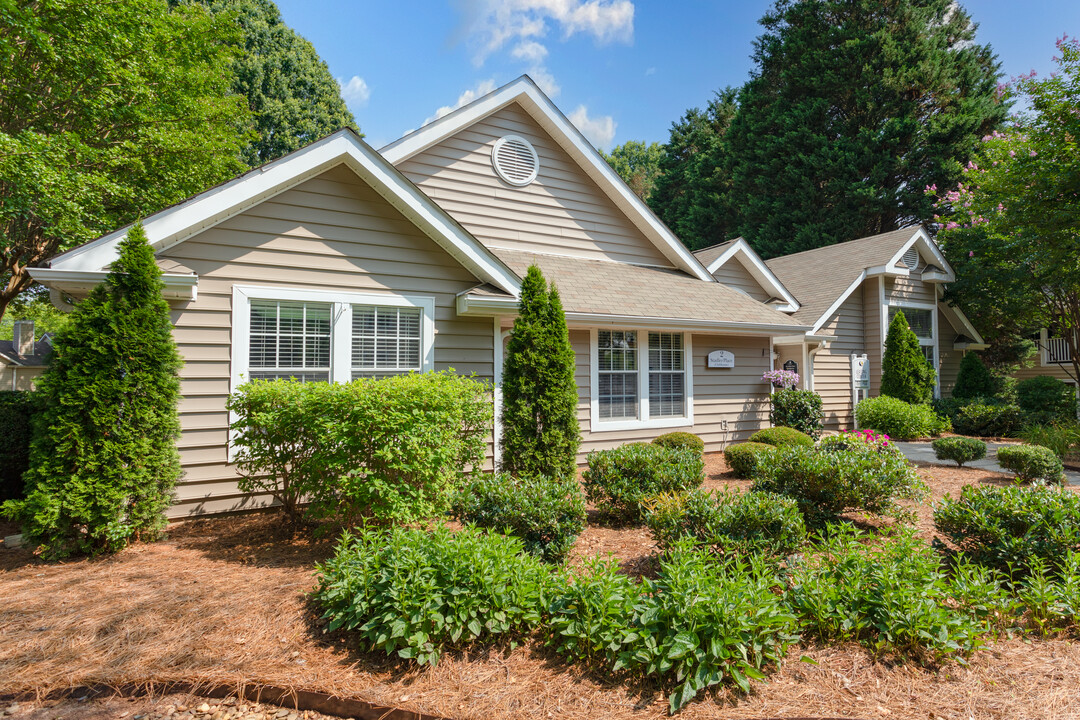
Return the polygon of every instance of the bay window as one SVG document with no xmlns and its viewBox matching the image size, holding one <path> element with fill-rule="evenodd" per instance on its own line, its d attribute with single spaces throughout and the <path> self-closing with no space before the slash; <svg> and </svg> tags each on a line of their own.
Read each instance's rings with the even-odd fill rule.
<svg viewBox="0 0 1080 720">
<path fill-rule="evenodd" d="M 692 381 L 689 358 L 690 350 L 690 335 L 677 332 L 618 329 L 599 329 L 592 332 L 592 377 L 591 428 L 593 432 L 636 428 L 684 426 L 692 423 Z"/>
</svg>

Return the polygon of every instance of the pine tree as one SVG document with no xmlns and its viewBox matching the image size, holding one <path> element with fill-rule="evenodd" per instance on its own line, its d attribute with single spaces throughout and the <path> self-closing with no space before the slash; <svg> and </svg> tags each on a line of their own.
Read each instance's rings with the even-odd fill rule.
<svg viewBox="0 0 1080 720">
<path fill-rule="evenodd" d="M 979 356 L 972 352 L 966 352 L 960 363 L 955 384 L 952 391 L 952 397 L 959 399 L 980 398 L 990 397 L 994 394 L 995 386 L 994 378 Z"/>
<path fill-rule="evenodd" d="M 1008 109 L 996 93 L 1000 66 L 989 46 L 975 43 L 975 25 L 964 9 L 951 0 L 778 0 L 761 21 L 765 31 L 756 42 L 754 73 L 739 95 L 739 107 L 725 141 L 730 166 L 730 205 L 740 211 L 739 231 L 765 259 L 930 221 L 935 211 L 924 187 L 953 187 L 982 137 L 1003 123 Z"/>
<path fill-rule="evenodd" d="M 578 393 L 574 377 L 575 361 L 560 297 L 554 285 L 549 290 L 540 269 L 533 264 L 523 281 L 518 313 L 507 348 L 502 383 L 503 396 L 502 419 L 502 470 L 521 475 L 540 474 L 555 477 L 572 477 L 576 469 L 576 454 L 581 441 L 576 413 Z"/>
<path fill-rule="evenodd" d="M 885 343 L 885 349 L 882 364 L 881 395 L 890 396 L 914 404 L 927 404 L 932 398 L 936 375 L 935 371 L 927 361 L 920 346 L 918 338 L 909 325 L 902 311 L 898 311 L 890 324 Z"/>
<path fill-rule="evenodd" d="M 31 449 L 30 468 L 25 475 L 27 499 L 5 504 L 4 511 L 22 523 L 24 534 L 48 556 L 119 549 L 136 537 L 153 540 L 165 525 L 164 514 L 181 471 L 175 440 L 179 436 L 178 404 L 180 359 L 173 338 L 168 304 L 161 295 L 161 274 L 141 225 L 134 226 L 120 245 L 120 253 L 104 282 L 93 289 L 87 299 L 80 302 L 54 340 L 54 356 L 39 385 L 43 410 L 37 419 Z"/>
</svg>

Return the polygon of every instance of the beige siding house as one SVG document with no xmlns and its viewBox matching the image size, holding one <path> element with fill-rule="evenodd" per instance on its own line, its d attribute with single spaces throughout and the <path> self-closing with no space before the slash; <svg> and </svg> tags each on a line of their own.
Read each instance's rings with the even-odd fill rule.
<svg viewBox="0 0 1080 720">
<path fill-rule="evenodd" d="M 143 224 L 159 261 L 183 358 L 180 450 L 184 471 L 171 516 L 262 506 L 268 499 L 242 495 L 231 459 L 227 395 L 250 378 L 295 377 L 304 381 L 345 382 L 357 377 L 451 368 L 491 380 L 498 411 L 503 350 L 515 316 L 521 279 L 533 263 L 561 289 L 576 360 L 583 453 L 680 429 L 698 433 L 713 452 L 767 425 L 769 388 L 760 375 L 773 366 L 774 343 L 810 332 L 811 326 L 792 315 L 800 305 L 768 267 L 743 259 L 744 243 L 734 243 L 719 277 L 683 246 L 631 191 L 532 81 L 523 77 L 376 152 L 350 131 L 342 131 L 149 218 Z M 127 227 L 56 258 L 32 275 L 61 297 L 81 297 L 104 277 Z M 493 437 L 490 452 L 496 462 L 500 451 Z"/>
<path fill-rule="evenodd" d="M 52 348 L 49 334 L 43 335 L 41 339 L 35 339 L 34 323 L 30 321 L 16 321 L 13 328 L 13 340 L 0 340 L 0 391 L 31 391 L 35 389 L 37 379 L 45 369 Z"/>
</svg>

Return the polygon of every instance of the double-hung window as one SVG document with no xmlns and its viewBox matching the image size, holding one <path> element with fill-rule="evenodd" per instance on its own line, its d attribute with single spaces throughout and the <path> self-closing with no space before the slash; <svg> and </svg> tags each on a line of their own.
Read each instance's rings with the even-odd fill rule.
<svg viewBox="0 0 1080 720">
<path fill-rule="evenodd" d="M 346 382 L 359 377 L 382 376 L 402 372 L 431 370 L 433 365 L 434 301 L 432 297 L 375 293 L 359 293 L 237 286 L 233 290 L 233 341 L 232 388 L 247 380 L 290 378 L 306 382 Z"/>
<path fill-rule="evenodd" d="M 593 432 L 636 428 L 685 426 L 692 423 L 692 380 L 689 360 L 690 348 L 689 336 L 684 333 L 619 329 L 601 329 L 593 331 L 591 426 Z"/>
</svg>

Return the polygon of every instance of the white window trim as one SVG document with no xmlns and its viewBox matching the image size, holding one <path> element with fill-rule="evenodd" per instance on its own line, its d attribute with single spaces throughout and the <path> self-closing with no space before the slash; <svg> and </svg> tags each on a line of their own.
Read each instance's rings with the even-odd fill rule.
<svg viewBox="0 0 1080 720">
<path fill-rule="evenodd" d="M 931 314 L 933 338 L 929 339 L 918 337 L 920 346 L 931 346 L 933 351 L 935 375 L 934 397 L 940 399 L 940 361 L 938 315 L 938 308 L 936 304 L 900 301 L 890 299 L 883 309 L 882 358 L 884 358 L 884 339 L 887 335 L 889 323 L 889 308 L 895 307 L 900 309 L 907 308 L 929 310 Z"/>
<path fill-rule="evenodd" d="M 590 328 L 590 433 L 622 431 L 636 429 L 652 429 L 693 426 L 694 420 L 693 346 L 691 333 L 683 330 L 641 329 L 613 327 L 603 329 L 622 330 L 637 333 L 638 365 L 638 418 L 632 419 L 604 420 L 600 418 L 599 401 L 598 328 Z M 676 417 L 649 418 L 648 332 L 670 332 L 682 334 L 684 343 L 684 365 L 686 400 L 685 416 Z"/>
</svg>

